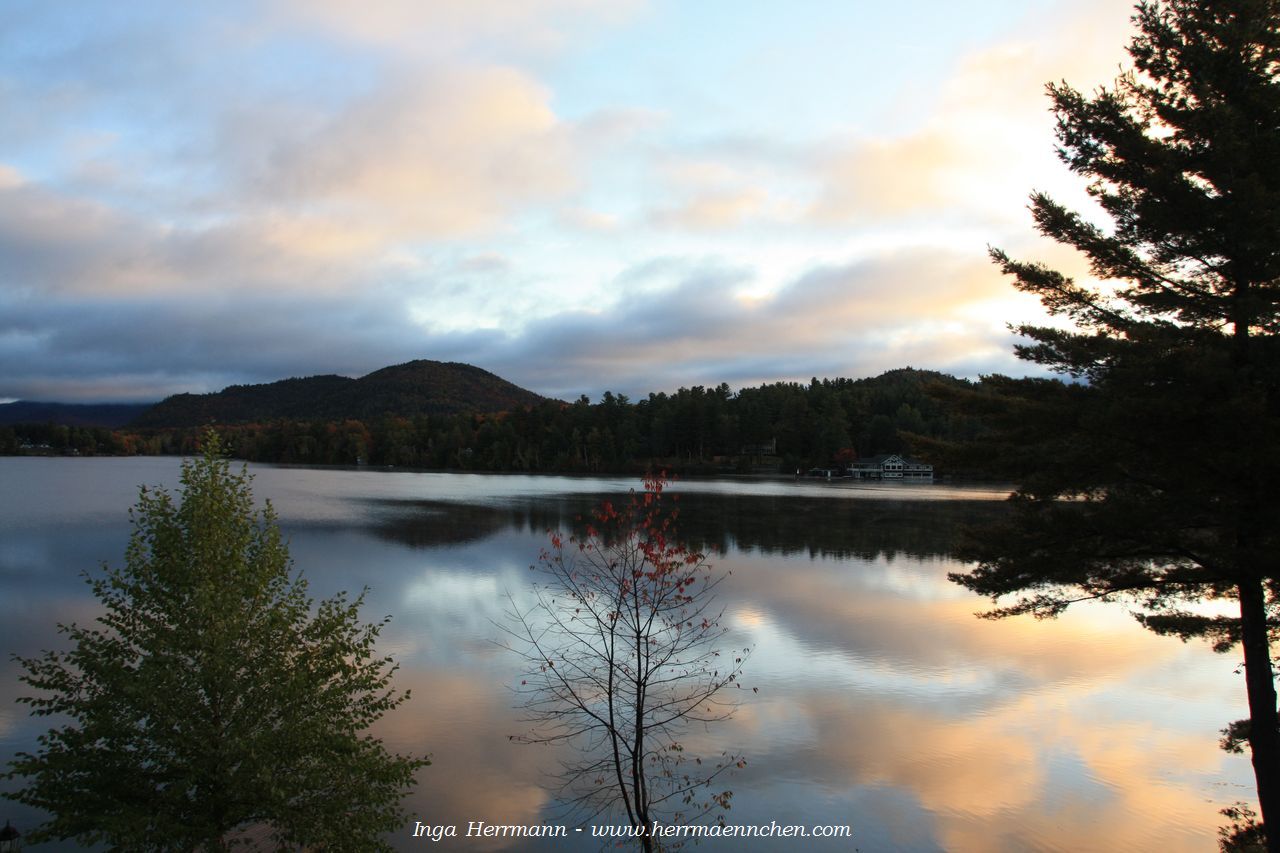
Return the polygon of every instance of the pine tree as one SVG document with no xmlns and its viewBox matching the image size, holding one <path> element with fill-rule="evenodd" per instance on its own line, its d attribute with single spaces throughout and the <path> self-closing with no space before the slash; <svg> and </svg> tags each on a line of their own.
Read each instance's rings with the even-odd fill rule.
<svg viewBox="0 0 1280 853">
<path fill-rule="evenodd" d="M 67 839 L 137 850 L 221 850 L 245 832 L 271 834 L 278 843 L 354 850 L 387 849 L 380 835 L 401 825 L 400 802 L 423 759 L 390 754 L 366 729 L 409 697 L 390 686 L 396 665 L 374 652 L 382 623 L 363 624 L 358 613 L 364 593 L 350 601 L 342 594 L 313 606 L 304 578 L 294 573 L 271 506 L 255 512 L 248 473 L 233 473 L 210 433 L 202 458 L 183 463 L 180 500 L 161 490 L 142 489 L 123 566 L 86 579 L 104 608 L 97 627 L 59 626 L 71 649 L 20 660 L 34 695 L 22 699 L 36 715 L 51 716 L 60 723 L 41 737 L 37 754 L 18 754 L 7 776 L 26 780 L 25 788 L 7 796 L 50 813 L 49 821 L 29 834 L 29 840 Z"/>
<path fill-rule="evenodd" d="M 1135 68 L 1108 87 L 1086 96 L 1065 84 L 1049 85 L 1062 161 L 1089 181 L 1089 191 L 1109 222 L 1101 226 L 1040 194 L 1031 196 L 1037 230 L 1087 256 L 1095 282 L 1078 282 L 1040 264 L 1015 261 L 996 249 L 992 257 L 1022 290 L 1037 295 L 1050 312 L 1072 322 L 1054 327 L 1022 326 L 1018 356 L 1065 374 L 1072 382 L 996 379 L 986 382 L 999 429 L 981 450 L 1019 480 L 1014 521 L 975 540 L 970 555 L 979 565 L 953 579 L 996 600 L 1014 598 L 990 615 L 1054 615 L 1081 599 L 1127 600 L 1152 630 L 1184 637 L 1209 637 L 1220 650 L 1243 646 L 1251 720 L 1232 729 L 1250 742 L 1264 826 L 1280 826 L 1280 734 L 1269 648 L 1280 594 L 1280 503 L 1276 491 L 1280 463 L 1280 2 L 1176 0 L 1138 5 L 1130 51 Z M 1181 603 L 1207 599 L 1232 600 L 1240 616 L 1212 618 L 1186 611 Z M 1280 850 L 1279 831 L 1271 833 L 1270 851 Z"/>
</svg>

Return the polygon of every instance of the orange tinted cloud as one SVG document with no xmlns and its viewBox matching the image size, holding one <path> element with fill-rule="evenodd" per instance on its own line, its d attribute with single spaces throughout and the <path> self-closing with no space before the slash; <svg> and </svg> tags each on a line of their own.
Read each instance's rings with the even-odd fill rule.
<svg viewBox="0 0 1280 853">
<path fill-rule="evenodd" d="M 815 222 L 872 222 L 881 217 L 969 210 L 971 215 L 996 216 L 1015 214 L 1031 188 L 1044 188 L 1046 174 L 1066 185 L 1065 169 L 1055 166 L 1045 83 L 1065 79 L 1084 91 L 1114 79 L 1125 56 L 1122 49 L 1131 33 L 1128 4 L 1095 0 L 1088 15 L 1077 7 L 1051 31 L 1028 33 L 965 57 L 941 88 L 935 108 L 909 130 L 894 136 L 856 136 L 828 148 L 814 160 L 820 188 L 809 213 Z"/>
<path fill-rule="evenodd" d="M 309 210 L 340 225 L 381 229 L 388 240 L 406 237 L 444 237 L 472 234 L 492 226 L 521 203 L 560 195 L 574 184 L 569 137 L 549 106 L 550 93 L 525 73 L 506 67 L 464 67 L 407 77 L 357 100 L 319 124 L 301 131 L 280 127 L 278 137 L 249 168 L 249 182 L 260 194 L 259 203 L 289 202 L 297 210 Z"/>
</svg>

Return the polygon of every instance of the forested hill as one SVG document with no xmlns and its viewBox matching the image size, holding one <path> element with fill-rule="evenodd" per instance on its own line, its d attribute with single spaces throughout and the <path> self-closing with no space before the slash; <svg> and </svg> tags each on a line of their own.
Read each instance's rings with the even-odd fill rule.
<svg viewBox="0 0 1280 853">
<path fill-rule="evenodd" d="M 639 471 L 658 466 L 686 473 L 705 471 L 787 471 L 882 453 L 910 450 L 911 435 L 955 442 L 972 436 L 981 425 L 934 388 L 974 389 L 973 384 L 943 374 L 906 368 L 865 379 L 814 379 L 807 383 L 780 382 L 734 391 L 728 386 L 682 388 L 671 394 L 655 392 L 636 400 L 606 392 L 598 402 L 545 400 L 491 414 L 473 412 L 403 416 L 382 414 L 371 418 L 264 418 L 251 423 L 219 426 L 235 455 L 256 461 L 387 465 L 462 470 L 566 472 Z M 117 436 L 137 452 L 191 452 L 199 439 L 199 428 L 145 430 L 134 436 Z"/>
<path fill-rule="evenodd" d="M 473 367 L 416 362 L 380 371 L 358 380 L 330 376 L 232 388 L 215 395 L 180 395 L 161 403 L 159 414 L 186 425 L 94 431 L 41 425 L 0 429 L 0 454 L 25 452 L 143 454 L 197 452 L 204 428 L 216 418 L 218 430 L 236 457 L 254 461 L 312 464 L 370 464 L 453 470 L 544 472 L 637 472 L 660 467 L 681 473 L 746 472 L 793 472 L 798 468 L 847 464 L 853 458 L 925 448 L 928 439 L 943 444 L 970 440 L 984 428 L 964 400 L 983 386 L 943 374 L 907 368 L 864 379 L 814 379 L 807 383 L 781 382 L 734 390 L 727 385 L 685 388 L 635 399 L 607 392 L 594 404 L 584 396 L 571 403 L 537 397 Z"/>
<path fill-rule="evenodd" d="M 231 386 L 219 392 L 207 394 L 180 394 L 171 396 L 136 418 L 131 426 L 142 429 L 171 429 L 217 424 L 261 423 L 280 420 L 309 421 L 371 420 L 386 416 L 411 418 L 423 415 L 442 415 L 497 412 L 536 404 L 545 399 L 471 364 L 418 360 L 381 369 L 357 379 L 334 375 L 292 378 L 266 384 Z"/>
</svg>

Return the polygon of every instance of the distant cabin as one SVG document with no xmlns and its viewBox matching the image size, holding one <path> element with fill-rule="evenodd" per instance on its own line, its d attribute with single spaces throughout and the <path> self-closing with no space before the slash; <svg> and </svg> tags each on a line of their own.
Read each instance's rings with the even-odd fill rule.
<svg viewBox="0 0 1280 853">
<path fill-rule="evenodd" d="M 918 482 L 932 482 L 934 476 L 932 465 L 916 461 L 898 454 L 882 454 L 873 457 L 854 461 L 847 470 L 848 476 L 858 479 L 895 480 Z"/>
</svg>

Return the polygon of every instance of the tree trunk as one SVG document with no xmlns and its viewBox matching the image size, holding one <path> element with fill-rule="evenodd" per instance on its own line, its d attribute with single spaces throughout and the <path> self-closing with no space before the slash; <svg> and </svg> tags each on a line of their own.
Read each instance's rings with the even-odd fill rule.
<svg viewBox="0 0 1280 853">
<path fill-rule="evenodd" d="M 633 791 L 637 818 L 641 825 L 643 849 L 645 853 L 654 853 L 655 843 L 649 832 L 651 828 L 651 817 L 649 811 L 649 797 L 645 775 L 644 760 L 646 752 L 645 704 L 646 706 L 645 685 L 644 637 L 638 631 L 635 637 L 636 662 L 637 670 L 635 689 L 635 712 L 632 753 Z M 640 624 L 638 608 L 636 614 L 637 626 Z"/>
<path fill-rule="evenodd" d="M 1263 585 L 1260 579 L 1255 578 L 1239 583 L 1239 594 L 1247 692 L 1250 715 L 1250 747 L 1262 820 L 1267 832 L 1267 848 L 1270 853 L 1280 853 L 1280 728 L 1277 717 L 1277 696 L 1270 656 Z"/>
</svg>

